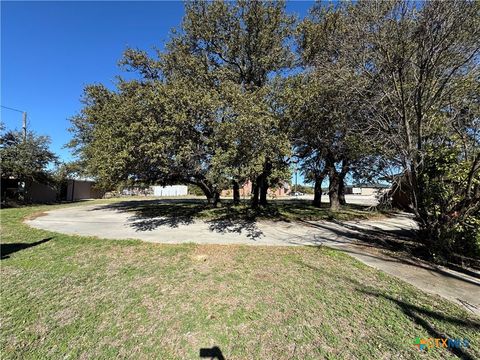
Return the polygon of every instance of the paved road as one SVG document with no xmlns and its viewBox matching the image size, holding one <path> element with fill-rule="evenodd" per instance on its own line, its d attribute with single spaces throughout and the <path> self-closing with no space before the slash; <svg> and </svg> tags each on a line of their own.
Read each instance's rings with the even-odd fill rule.
<svg viewBox="0 0 480 360">
<path fill-rule="evenodd" d="M 278 221 L 261 221 L 257 222 L 224 220 L 212 221 L 202 221 L 180 215 L 167 217 L 141 217 L 131 212 L 118 210 L 111 206 L 99 205 L 88 205 L 49 211 L 42 216 L 26 221 L 30 226 L 62 233 L 92 236 L 111 239 L 140 239 L 144 241 L 168 244 L 188 243 L 209 244 L 239 244 L 277 246 L 322 245 L 333 247 L 345 252 L 363 262 L 412 284 L 425 291 L 442 296 L 462 305 L 467 309 L 480 315 L 480 279 L 446 269 L 435 267 L 419 261 L 411 261 L 381 250 L 382 242 L 396 239 L 400 236 L 405 236 L 415 228 L 415 224 L 408 214 L 399 214 L 394 217 L 358 222 L 353 221 L 340 223 L 328 222 L 305 222 L 301 223 Z"/>
</svg>

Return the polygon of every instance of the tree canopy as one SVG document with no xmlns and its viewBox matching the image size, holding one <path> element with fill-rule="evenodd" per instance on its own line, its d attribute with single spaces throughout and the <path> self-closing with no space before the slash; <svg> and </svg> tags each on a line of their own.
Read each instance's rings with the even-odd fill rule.
<svg viewBox="0 0 480 360">
<path fill-rule="evenodd" d="M 252 206 L 266 205 L 267 189 L 290 177 L 290 166 L 295 159 L 307 179 L 315 183 L 314 206 L 320 206 L 322 182 L 328 178 L 330 207 L 334 211 L 344 204 L 345 183 L 348 175 L 360 181 L 387 179 L 397 188 L 401 186 L 407 195 L 410 208 L 432 248 L 480 251 L 479 216 L 480 207 L 479 95 L 480 4 L 469 1 L 416 3 L 396 1 L 315 4 L 306 18 L 300 21 L 287 13 L 284 2 L 236 1 L 195 1 L 186 3 L 184 20 L 171 36 L 165 50 L 152 57 L 145 50 L 127 49 L 120 62 L 123 69 L 135 73 L 135 80 L 119 79 L 113 91 L 102 85 L 86 86 L 82 111 L 72 119 L 73 147 L 87 170 L 106 188 L 121 183 L 188 183 L 198 185 L 210 201 L 216 205 L 221 190 L 232 186 L 237 200 L 239 186 L 249 179 L 253 185 Z"/>
<path fill-rule="evenodd" d="M 1 178 L 10 178 L 17 179 L 21 181 L 37 181 L 42 183 L 46 183 L 50 180 L 47 167 L 57 161 L 57 157 L 53 152 L 49 150 L 50 140 L 47 136 L 39 136 L 32 132 L 27 132 L 25 139 L 21 131 L 11 130 L 3 132 L 0 136 Z"/>
<path fill-rule="evenodd" d="M 73 119 L 74 140 L 71 144 L 104 186 L 110 186 L 121 181 L 149 181 L 164 184 L 180 182 L 192 183 L 201 187 L 210 201 L 217 203 L 220 190 L 250 180 L 254 182 L 257 195 L 253 201 L 256 205 L 260 191 L 265 203 L 267 190 L 272 181 L 289 178 L 285 158 L 290 152 L 288 138 L 282 130 L 280 119 L 275 112 L 275 103 L 269 77 L 290 65 L 293 55 L 286 43 L 290 34 L 293 18 L 285 14 L 284 3 L 241 2 L 236 3 L 222 2 L 194 2 L 186 4 L 186 13 L 180 32 L 173 34 L 166 51 L 156 59 L 149 57 L 144 51 L 131 49 L 126 51 L 121 63 L 126 69 L 137 73 L 140 79 L 129 81 L 119 80 L 116 91 L 110 91 L 101 85 L 87 87 L 84 96 L 84 110 Z"/>
</svg>

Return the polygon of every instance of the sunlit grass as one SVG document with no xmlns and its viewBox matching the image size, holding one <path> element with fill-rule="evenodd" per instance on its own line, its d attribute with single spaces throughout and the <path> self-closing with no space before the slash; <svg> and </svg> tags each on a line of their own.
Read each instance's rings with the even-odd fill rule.
<svg viewBox="0 0 480 360">
<path fill-rule="evenodd" d="M 138 241 L 117 241 L 65 235 L 31 228 L 22 223 L 22 218 L 53 208 L 46 206 L 1 210 L 2 242 L 0 314 L 1 324 L 1 358 L 42 359 L 71 358 L 198 359 L 200 348 L 219 347 L 226 359 L 413 358 L 449 358 L 455 355 L 444 349 L 433 349 L 427 353 L 421 353 L 412 345 L 416 337 L 435 337 L 439 334 L 455 338 L 469 338 L 472 347 L 457 354 L 466 358 L 480 357 L 480 321 L 456 305 L 424 293 L 411 286 L 364 265 L 340 252 L 322 247 L 273 247 L 174 245 L 151 244 Z M 205 209 L 205 216 L 222 216 L 222 209 Z M 279 206 L 276 210 L 284 216 L 293 212 L 291 208 Z"/>
</svg>

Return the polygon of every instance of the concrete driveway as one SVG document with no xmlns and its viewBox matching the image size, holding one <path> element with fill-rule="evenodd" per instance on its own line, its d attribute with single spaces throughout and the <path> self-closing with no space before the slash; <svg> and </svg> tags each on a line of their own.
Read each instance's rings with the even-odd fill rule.
<svg viewBox="0 0 480 360">
<path fill-rule="evenodd" d="M 68 234 L 91 236 L 109 239 L 139 239 L 145 241 L 166 244 L 194 243 L 201 244 L 221 244 L 226 245 L 237 244 L 275 246 L 325 245 L 345 252 L 366 264 L 399 278 L 425 291 L 442 296 L 463 306 L 470 311 L 480 316 L 480 277 L 466 275 L 462 273 L 436 266 L 417 260 L 412 260 L 385 250 L 387 244 L 396 242 L 400 237 L 408 241 L 408 236 L 415 228 L 415 223 L 408 214 L 399 214 L 393 217 L 365 221 L 335 222 L 299 222 L 269 221 L 221 220 L 203 221 L 183 216 L 155 217 L 146 217 L 108 205 L 87 205 L 49 211 L 39 217 L 25 222 L 33 227 Z"/>
<path fill-rule="evenodd" d="M 66 208 L 46 212 L 41 216 L 26 222 L 31 226 L 38 228 L 69 234 L 100 237 L 110 239 L 138 239 L 151 242 L 176 244 L 193 242 L 201 244 L 238 244 L 288 246 L 297 245 L 318 245 L 322 244 L 337 245 L 348 243 L 352 240 L 345 236 L 354 232 L 354 228 L 380 228 L 395 231 L 409 231 L 415 226 L 414 222 L 407 216 L 372 221 L 339 223 L 321 222 L 313 222 L 301 224 L 295 222 L 275 221 L 219 220 L 204 221 L 184 216 L 152 217 L 141 216 L 131 211 L 125 211 L 112 205 L 91 205 Z"/>
</svg>

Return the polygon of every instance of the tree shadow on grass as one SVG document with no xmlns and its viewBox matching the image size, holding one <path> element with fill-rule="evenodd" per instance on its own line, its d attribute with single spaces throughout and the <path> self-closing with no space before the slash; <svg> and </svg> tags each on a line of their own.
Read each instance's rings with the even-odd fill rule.
<svg viewBox="0 0 480 360">
<path fill-rule="evenodd" d="M 214 231 L 220 233 L 236 233 L 240 234 L 244 231 L 250 239 L 255 240 L 264 235 L 263 232 L 257 227 L 256 220 L 259 214 L 251 212 L 246 206 L 233 206 L 227 203 L 218 208 L 213 208 L 205 201 L 194 199 L 164 199 L 160 200 L 151 200 L 129 201 L 120 202 L 96 207 L 91 210 L 108 209 L 124 212 L 130 212 L 133 214 L 129 220 L 129 225 L 137 231 L 152 231 L 159 227 L 164 226 L 173 228 L 194 223 L 196 219 L 204 219 L 209 226 L 210 231 Z"/>
<path fill-rule="evenodd" d="M 54 237 L 50 237 L 31 243 L 2 243 L 0 244 L 0 248 L 1 260 L 7 259 L 11 256 L 10 255 L 16 252 L 32 247 L 42 244 L 51 240 Z"/>
<path fill-rule="evenodd" d="M 386 230 L 377 227 L 371 226 L 367 228 L 351 223 L 342 223 L 334 220 L 328 223 L 324 223 L 300 221 L 307 225 L 334 233 L 339 240 L 332 240 L 341 243 L 349 243 L 353 240 L 359 245 L 368 248 L 388 250 L 388 254 L 382 254 L 381 259 L 386 261 L 399 262 L 422 268 L 478 285 L 478 282 L 473 282 L 461 276 L 456 276 L 454 273 L 446 271 L 440 266 L 432 262 L 428 255 L 428 252 L 424 244 L 418 241 L 415 230 L 402 229 Z M 480 279 L 478 271 L 459 266 L 455 266 L 455 264 L 443 264 L 447 267 L 455 271 Z M 480 269 L 480 263 L 474 259 L 471 259 L 469 265 L 473 269 Z M 360 252 L 362 254 L 374 257 L 370 252 Z M 341 249 L 342 251 L 355 253 L 350 249 Z"/>
<path fill-rule="evenodd" d="M 208 358 L 212 360 L 214 359 L 221 360 L 225 360 L 225 358 L 222 352 L 218 346 L 215 346 L 211 348 L 201 348 L 199 352 L 199 353 L 200 358 Z"/>
<path fill-rule="evenodd" d="M 480 331 L 480 322 L 472 320 L 458 318 L 442 314 L 442 313 L 430 310 L 424 308 L 373 290 L 356 289 L 361 292 L 367 295 L 385 299 L 390 301 L 400 308 L 402 312 L 414 322 L 424 328 L 432 338 L 458 338 L 459 335 L 450 334 L 442 331 L 429 322 L 429 319 L 433 319 L 444 322 L 450 323 L 457 326 L 476 331 L 478 334 Z M 471 353 L 473 350 L 467 348 L 453 347 L 451 348 L 447 348 L 450 352 L 463 359 L 472 360 L 476 358 L 480 353 L 475 355 Z M 412 334 L 412 338 L 414 338 L 415 334 Z M 473 339 L 467 339 L 471 341 Z"/>
<path fill-rule="evenodd" d="M 303 223 L 309 226 L 330 231 L 339 237 L 347 238 L 359 241 L 361 243 L 393 251 L 406 251 L 411 252 L 418 251 L 422 251 L 423 245 L 418 242 L 415 237 L 416 233 L 414 230 L 404 229 L 402 228 L 390 230 L 385 230 L 378 227 L 370 226 L 368 229 L 357 225 L 331 220 L 330 223 L 322 223 L 299 220 Z"/>
</svg>

